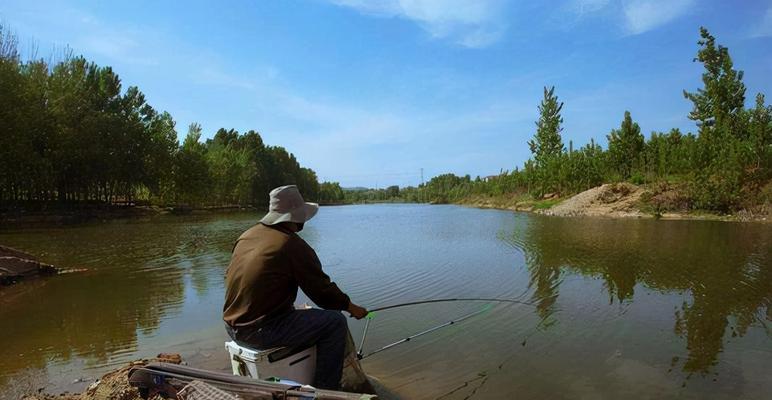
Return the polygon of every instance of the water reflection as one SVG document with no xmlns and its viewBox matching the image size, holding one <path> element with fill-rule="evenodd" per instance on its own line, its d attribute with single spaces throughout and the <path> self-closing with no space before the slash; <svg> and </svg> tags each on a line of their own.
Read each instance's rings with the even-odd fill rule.
<svg viewBox="0 0 772 400">
<path fill-rule="evenodd" d="M 770 335 L 768 324 L 772 319 L 772 255 L 771 230 L 766 226 L 704 222 L 630 220 L 551 218 L 530 218 L 519 226 L 507 241 L 524 252 L 539 316 L 549 324 L 557 301 L 563 276 L 567 274 L 577 274 L 602 280 L 610 304 L 634 302 L 637 287 L 669 293 L 683 293 L 688 299 L 675 312 L 673 333 L 685 339 L 688 356 L 681 366 L 685 372 L 707 373 L 716 363 L 727 339 L 745 335 L 751 325 L 761 326 Z"/>
<path fill-rule="evenodd" d="M 2 237 L 4 243 L 38 254 L 48 261 L 60 266 L 86 268 L 87 272 L 54 277 L 44 280 L 24 283 L 0 291 L 0 342 L 8 344 L 0 347 L 0 387 L 7 385 L 18 375 L 45 374 L 51 365 L 72 363 L 76 358 L 85 366 L 103 367 L 121 363 L 136 356 L 141 338 L 153 336 L 164 321 L 180 313 L 186 299 L 186 288 L 200 299 L 208 295 L 211 287 L 221 286 L 222 268 L 227 263 L 234 236 L 255 219 L 235 215 L 233 219 L 218 217 L 161 220 L 152 223 L 122 222 L 40 231 L 5 232 Z"/>
<path fill-rule="evenodd" d="M 366 360 L 365 369 L 410 398 L 437 398 L 488 371 L 489 382 L 475 396 L 482 398 L 572 398 L 685 397 L 764 398 L 769 391 L 770 330 L 772 287 L 772 230 L 766 225 L 716 223 L 693 221 L 655 221 L 552 218 L 449 206 L 383 205 L 325 208 L 302 233 L 319 254 L 328 272 L 354 298 L 371 307 L 430 298 L 455 297 L 507 297 L 533 301 L 537 307 L 502 305 L 488 313 Z M 17 383 L 24 370 L 34 370 L 49 391 L 82 390 L 68 385 L 78 377 L 95 378 L 118 363 L 167 351 L 178 351 L 196 367 L 227 370 L 229 364 L 221 345 L 226 338 L 220 321 L 224 271 L 235 238 L 260 218 L 255 214 L 231 214 L 189 218 L 163 218 L 140 223 L 111 223 L 62 229 L 0 233 L 0 242 L 32 252 L 57 265 L 90 268 L 88 273 L 61 276 L 0 291 L 0 356 L 0 391 Z M 380 313 L 371 327 L 367 346 L 372 349 L 477 309 L 481 304 L 452 303 Z M 692 384 L 681 390 L 682 379 L 697 372 Z M 362 321 L 352 322 L 352 333 L 362 333 Z M 672 358 L 675 371 L 667 371 Z"/>
<path fill-rule="evenodd" d="M 0 347 L 0 372 L 12 373 L 23 368 L 44 368 L 50 361 L 65 361 L 74 356 L 87 356 L 91 362 L 105 363 L 115 351 L 135 350 L 138 331 L 148 333 L 157 329 L 165 314 L 174 311 L 175 305 L 180 303 L 184 292 L 181 273 L 172 269 L 159 274 L 161 279 L 148 282 L 147 277 L 116 273 L 91 275 L 74 279 L 49 280 L 12 306 L 6 307 L 0 312 L 3 328 L 0 332 L 0 342 L 13 344 Z M 47 299 L 59 299 L 55 303 Z"/>
</svg>

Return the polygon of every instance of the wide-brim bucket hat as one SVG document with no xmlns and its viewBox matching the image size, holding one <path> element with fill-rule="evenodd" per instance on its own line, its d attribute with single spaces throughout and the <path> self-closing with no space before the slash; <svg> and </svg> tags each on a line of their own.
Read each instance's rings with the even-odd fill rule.
<svg viewBox="0 0 772 400">
<path fill-rule="evenodd" d="M 269 212 L 259 221 L 266 225 L 273 225 L 284 222 L 304 223 L 314 217 L 318 211 L 319 206 L 317 203 L 305 202 L 296 185 L 288 185 L 275 188 L 269 194 Z"/>
</svg>

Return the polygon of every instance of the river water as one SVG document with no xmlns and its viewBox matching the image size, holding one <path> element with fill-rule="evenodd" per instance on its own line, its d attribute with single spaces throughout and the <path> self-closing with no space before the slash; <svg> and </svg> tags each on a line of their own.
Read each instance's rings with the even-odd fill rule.
<svg viewBox="0 0 772 400">
<path fill-rule="evenodd" d="M 405 205 L 324 206 L 301 234 L 317 251 L 328 273 L 358 303 L 371 307 L 423 299 L 453 297 L 498 297 L 514 299 L 533 304 L 492 304 L 485 313 L 363 360 L 364 369 L 393 391 L 409 399 L 518 398 L 729 398 L 764 399 L 772 394 L 772 229 L 770 225 L 746 223 L 562 218 L 451 206 Z M 180 352 L 190 365 L 224 371 L 230 367 L 222 344 L 227 339 L 220 319 L 224 274 L 233 240 L 261 217 L 253 212 L 184 217 L 162 216 L 140 221 L 115 221 L 70 227 L 0 232 L 0 243 L 28 251 L 55 265 L 89 270 L 0 288 L 0 397 L 15 398 L 22 392 L 43 388 L 47 391 L 80 390 L 108 370 L 134 359 L 164 352 Z M 458 303 L 424 305 L 376 313 L 370 328 L 365 353 L 417 332 L 487 306 L 483 303 Z M 364 323 L 351 320 L 350 327 L 357 343 Z"/>
</svg>

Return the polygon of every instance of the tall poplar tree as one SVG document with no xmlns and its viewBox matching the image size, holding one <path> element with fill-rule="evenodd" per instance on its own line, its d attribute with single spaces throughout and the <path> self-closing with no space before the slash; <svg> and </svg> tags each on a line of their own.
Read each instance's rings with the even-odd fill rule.
<svg viewBox="0 0 772 400">
<path fill-rule="evenodd" d="M 542 101 L 538 108 L 540 115 L 539 119 L 536 123 L 537 129 L 536 133 L 533 139 L 528 142 L 530 149 L 534 156 L 537 166 L 542 166 L 550 159 L 562 153 L 563 149 L 563 142 L 560 134 L 562 130 L 562 124 L 563 120 L 560 114 L 563 106 L 554 93 L 554 86 L 548 89 L 544 87 L 544 96 Z"/>
</svg>

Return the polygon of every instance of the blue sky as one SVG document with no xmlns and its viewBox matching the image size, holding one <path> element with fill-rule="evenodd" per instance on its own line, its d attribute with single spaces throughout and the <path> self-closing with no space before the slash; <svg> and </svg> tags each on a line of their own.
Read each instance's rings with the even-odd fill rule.
<svg viewBox="0 0 772 400">
<path fill-rule="evenodd" d="M 47 57 L 67 46 L 101 65 L 112 65 L 126 85 L 138 85 L 155 108 L 169 111 L 177 121 L 178 135 L 183 138 L 191 121 L 201 123 L 208 137 L 220 127 L 259 131 L 267 143 L 284 146 L 325 180 L 339 181 L 345 186 L 416 185 L 423 167 L 426 178 L 446 172 L 486 176 L 521 165 L 530 156 L 526 141 L 532 137 L 543 86 L 553 86 L 564 105 L 564 142 L 573 141 L 576 148 L 594 138 L 605 145 L 605 135 L 620 124 L 624 111 L 629 109 L 645 134 L 677 127 L 687 132 L 696 130 L 686 116 L 691 107 L 681 90 L 700 87 L 701 65 L 692 62 L 697 46 L 699 25 L 704 25 L 729 49 L 738 68 L 744 70 L 749 105 L 758 91 L 772 95 L 772 1 L 622 0 L 570 0 L 543 2 L 495 0 L 347 0 L 186 2 L 158 1 L 3 1 L 0 5 L 0 20 L 19 35 L 25 51 Z"/>
</svg>

